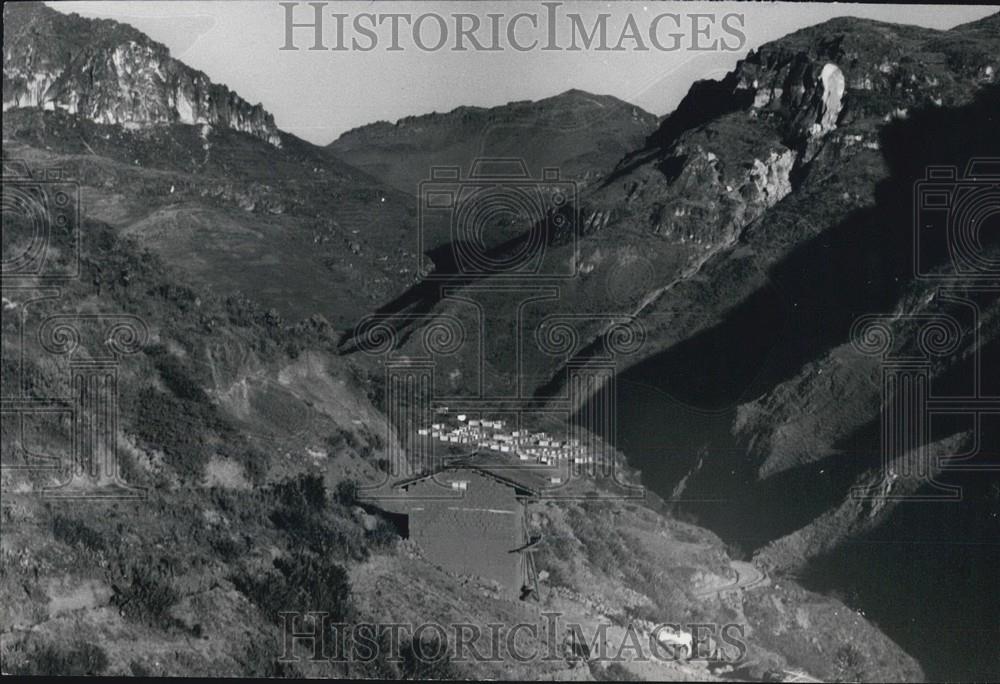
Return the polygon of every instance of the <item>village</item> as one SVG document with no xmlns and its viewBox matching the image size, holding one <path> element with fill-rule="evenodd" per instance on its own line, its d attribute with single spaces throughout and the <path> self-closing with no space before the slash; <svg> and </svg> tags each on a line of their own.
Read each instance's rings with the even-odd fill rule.
<svg viewBox="0 0 1000 684">
<path fill-rule="evenodd" d="M 454 422 L 436 422 L 418 429 L 418 434 L 446 444 L 509 455 L 520 462 L 551 466 L 564 464 L 583 465 L 594 463 L 594 458 L 578 439 L 561 440 L 544 432 L 534 432 L 524 429 L 509 429 L 505 420 L 476 418 L 463 414 L 456 414 Z M 562 480 L 557 476 L 551 476 L 551 484 L 559 484 Z M 447 416 L 447 409 L 439 412 Z"/>
</svg>

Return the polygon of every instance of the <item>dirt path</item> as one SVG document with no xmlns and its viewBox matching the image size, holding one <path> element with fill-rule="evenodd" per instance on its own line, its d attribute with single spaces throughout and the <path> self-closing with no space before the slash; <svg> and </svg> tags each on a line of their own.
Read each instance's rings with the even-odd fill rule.
<svg viewBox="0 0 1000 684">
<path fill-rule="evenodd" d="M 764 587 L 770 585 L 770 579 L 767 574 L 752 564 L 744 561 L 731 561 L 731 566 L 735 574 L 734 580 L 730 584 L 709 587 L 696 591 L 694 595 L 698 597 L 708 597 L 727 592 L 741 590 L 747 590 Z"/>
</svg>

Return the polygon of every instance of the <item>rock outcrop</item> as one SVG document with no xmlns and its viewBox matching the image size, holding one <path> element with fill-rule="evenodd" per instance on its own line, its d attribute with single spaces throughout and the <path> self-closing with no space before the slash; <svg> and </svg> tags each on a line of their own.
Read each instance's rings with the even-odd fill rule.
<svg viewBox="0 0 1000 684">
<path fill-rule="evenodd" d="M 4 8 L 3 110 L 28 106 L 63 111 L 103 124 L 116 124 L 136 128 L 168 124 L 209 125 L 243 132 L 280 147 L 281 137 L 272 117 L 261 105 L 252 105 L 224 86 L 212 83 L 206 75 L 172 58 L 167 48 L 124 23 L 61 14 L 38 3 L 8 3 Z"/>
</svg>

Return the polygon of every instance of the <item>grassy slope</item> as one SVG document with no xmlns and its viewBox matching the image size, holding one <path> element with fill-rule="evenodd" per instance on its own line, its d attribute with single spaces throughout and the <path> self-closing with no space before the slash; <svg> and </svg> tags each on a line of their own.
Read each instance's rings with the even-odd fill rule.
<svg viewBox="0 0 1000 684">
<path fill-rule="evenodd" d="M 320 313 L 338 327 L 345 327 L 376 305 L 401 291 L 411 281 L 416 259 L 409 253 L 414 229 L 412 201 L 310 144 L 287 135 L 281 150 L 248 136 L 225 130 L 179 125 L 134 131 L 89 123 L 60 113 L 14 110 L 4 114 L 5 148 L 9 158 L 28 157 L 34 164 L 64 168 L 83 185 L 83 211 L 138 238 L 200 286 L 214 288 L 218 293 L 244 292 L 293 322 Z"/>
</svg>

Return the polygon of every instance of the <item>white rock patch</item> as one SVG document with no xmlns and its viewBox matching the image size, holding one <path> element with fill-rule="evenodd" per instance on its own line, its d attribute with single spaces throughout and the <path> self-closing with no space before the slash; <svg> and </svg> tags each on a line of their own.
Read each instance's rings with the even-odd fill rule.
<svg viewBox="0 0 1000 684">
<path fill-rule="evenodd" d="M 832 63 L 828 63 L 824 66 L 820 76 L 822 87 L 822 107 L 818 122 L 820 135 L 835 128 L 837 120 L 843 108 L 843 96 L 846 90 L 846 80 L 838 66 Z"/>
</svg>

